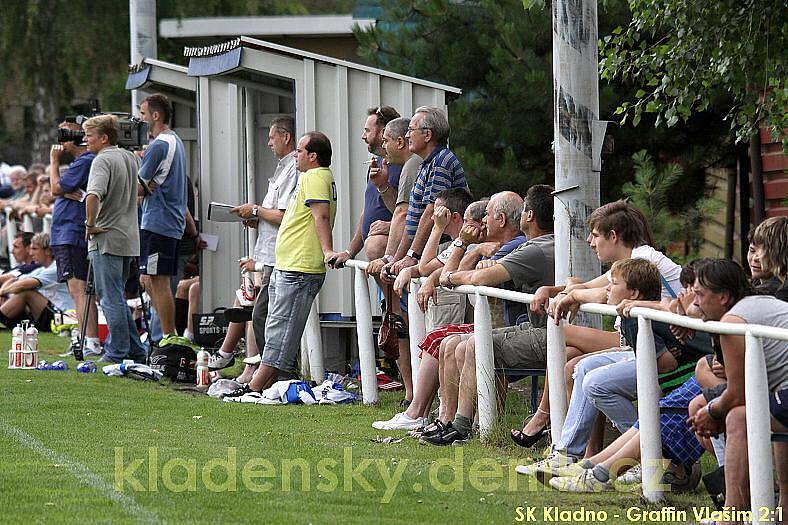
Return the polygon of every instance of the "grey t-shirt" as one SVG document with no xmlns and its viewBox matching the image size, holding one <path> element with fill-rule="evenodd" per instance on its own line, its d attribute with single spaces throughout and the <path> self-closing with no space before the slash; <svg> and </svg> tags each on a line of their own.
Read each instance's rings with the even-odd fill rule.
<svg viewBox="0 0 788 525">
<path fill-rule="evenodd" d="M 397 198 L 395 205 L 409 202 L 410 194 L 417 177 L 419 167 L 423 159 L 414 153 L 405 163 L 402 168 L 399 181 Z"/>
<path fill-rule="evenodd" d="M 742 299 L 729 310 L 726 314 L 742 318 L 747 324 L 757 324 L 788 329 L 788 303 L 771 296 L 749 296 Z M 788 388 L 788 342 L 774 339 L 762 338 L 763 352 L 767 373 L 768 387 L 770 392 Z"/>
<path fill-rule="evenodd" d="M 132 153 L 113 145 L 100 151 L 92 163 L 86 193 L 96 195 L 100 201 L 99 209 L 96 219 L 96 226 L 109 230 L 95 235 L 89 240 L 88 251 L 98 249 L 101 253 L 119 256 L 139 256 L 139 235 L 137 197 L 137 174 L 139 166 L 139 158 Z"/>
<path fill-rule="evenodd" d="M 554 250 L 554 234 L 550 233 L 526 241 L 500 260 L 498 261 L 508 272 L 515 290 L 526 293 L 534 293 L 540 286 L 554 285 L 555 279 Z M 546 326 L 546 320 L 544 316 L 538 318 L 531 316 L 531 323 L 535 326 Z"/>
</svg>

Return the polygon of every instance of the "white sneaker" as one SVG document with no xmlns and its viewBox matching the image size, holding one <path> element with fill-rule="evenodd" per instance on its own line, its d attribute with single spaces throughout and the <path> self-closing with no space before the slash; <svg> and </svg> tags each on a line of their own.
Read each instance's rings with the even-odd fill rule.
<svg viewBox="0 0 788 525">
<path fill-rule="evenodd" d="M 426 418 L 411 418 L 404 412 L 397 414 L 389 420 L 383 421 L 376 421 L 372 423 L 372 427 L 379 430 L 414 430 L 427 424 Z"/>
<path fill-rule="evenodd" d="M 252 391 L 241 396 L 233 397 L 224 397 L 224 402 L 237 403 L 256 403 L 262 398 L 262 394 L 260 392 Z"/>
<path fill-rule="evenodd" d="M 232 366 L 235 362 L 235 358 L 233 354 L 229 358 L 223 357 L 218 351 L 209 357 L 209 370 L 218 370 L 226 368 Z"/>
<path fill-rule="evenodd" d="M 617 478 L 617 482 L 623 484 L 640 484 L 642 481 L 642 468 L 640 464 L 633 467 L 623 474 Z"/>
<path fill-rule="evenodd" d="M 85 359 L 90 359 L 99 358 L 103 355 L 103 351 L 100 347 L 96 348 L 85 347 L 83 355 Z"/>
<path fill-rule="evenodd" d="M 602 482 L 596 479 L 591 468 L 574 477 L 557 477 L 550 479 L 549 483 L 551 487 L 563 492 L 590 493 L 610 491 L 614 488 L 612 479 L 606 482 Z"/>
<path fill-rule="evenodd" d="M 557 476 L 560 469 L 576 462 L 574 458 L 563 454 L 557 451 L 553 451 L 546 457 L 542 460 L 530 465 L 518 465 L 515 469 L 517 473 L 525 475 L 548 474 L 552 476 Z"/>
</svg>

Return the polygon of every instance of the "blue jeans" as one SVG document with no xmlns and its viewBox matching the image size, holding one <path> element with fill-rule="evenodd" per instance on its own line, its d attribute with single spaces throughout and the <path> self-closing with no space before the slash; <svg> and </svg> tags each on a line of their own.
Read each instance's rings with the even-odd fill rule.
<svg viewBox="0 0 788 525">
<path fill-rule="evenodd" d="M 265 328 L 265 345 L 261 359 L 262 364 L 287 372 L 294 372 L 296 359 L 299 353 L 301 339 L 313 302 L 325 279 L 325 274 L 311 274 L 274 269 L 269 282 L 268 291 L 269 297 L 267 318 Z"/>
<path fill-rule="evenodd" d="M 632 403 L 637 393 L 635 355 L 633 351 L 613 351 L 590 355 L 579 361 L 575 368 L 573 389 L 560 440 L 554 448 L 574 457 L 582 457 L 597 415 L 601 410 L 623 433 L 637 421 L 637 412 Z"/>
<path fill-rule="evenodd" d="M 141 343 L 132 315 L 124 296 L 124 285 L 130 274 L 130 268 L 134 258 L 105 254 L 101 254 L 98 250 L 94 250 L 89 253 L 97 293 L 100 298 L 100 304 L 108 325 L 109 336 L 105 344 L 105 358 L 110 361 L 119 362 L 127 358 L 137 361 L 144 362 L 147 355 L 146 347 Z"/>
</svg>

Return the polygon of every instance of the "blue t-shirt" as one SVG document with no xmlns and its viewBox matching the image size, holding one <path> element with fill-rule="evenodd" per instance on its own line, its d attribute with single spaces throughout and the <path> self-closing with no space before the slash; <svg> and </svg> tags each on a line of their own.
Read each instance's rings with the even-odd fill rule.
<svg viewBox="0 0 788 525">
<path fill-rule="evenodd" d="M 159 186 L 143 199 L 142 208 L 141 228 L 170 238 L 181 239 L 185 228 L 185 217 L 187 206 L 187 186 L 185 152 L 181 139 L 171 130 L 161 132 L 148 146 L 139 169 L 139 178 L 146 182 L 154 181 Z"/>
<path fill-rule="evenodd" d="M 84 202 L 72 200 L 59 195 L 55 201 L 52 213 L 51 246 L 69 245 L 86 246 L 84 222 L 86 217 Z M 65 193 L 86 189 L 91 165 L 95 157 L 94 153 L 86 152 L 73 161 L 63 173 L 60 178 L 60 186 Z"/>
<path fill-rule="evenodd" d="M 372 182 L 368 180 L 367 186 L 365 192 L 365 202 L 362 223 L 362 239 L 366 242 L 371 224 L 377 220 L 390 221 L 392 217 L 392 213 L 386 206 L 381 195 L 378 190 Z M 387 190 L 396 193 L 398 188 L 402 165 L 393 165 L 389 164 L 387 167 L 388 175 L 388 183 L 391 189 Z M 376 157 L 378 166 L 382 166 L 383 157 Z"/>
</svg>

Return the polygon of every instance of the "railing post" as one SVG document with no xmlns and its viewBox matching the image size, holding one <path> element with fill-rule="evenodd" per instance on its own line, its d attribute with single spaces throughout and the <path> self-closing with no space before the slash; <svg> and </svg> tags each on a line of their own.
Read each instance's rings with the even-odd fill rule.
<svg viewBox="0 0 788 525">
<path fill-rule="evenodd" d="M 51 234 L 51 230 L 52 216 L 51 214 L 46 214 L 43 218 L 43 232 L 49 234 Z"/>
<path fill-rule="evenodd" d="M 355 275 L 354 284 L 354 292 L 359 358 L 361 371 L 362 397 L 364 404 L 378 404 L 378 389 L 376 373 L 376 356 L 373 339 L 371 308 L 367 276 L 362 268 L 354 268 Z"/>
<path fill-rule="evenodd" d="M 745 354 L 745 402 L 750 484 L 751 509 L 753 509 L 753 523 L 764 523 L 761 519 L 762 512 L 755 510 L 766 508 L 774 510 L 774 498 L 773 471 L 770 436 L 771 430 L 767 373 L 763 353 L 762 340 L 748 332 L 745 336 L 746 349 Z"/>
<path fill-rule="evenodd" d="M 640 428 L 640 433 L 642 476 L 642 488 L 645 499 L 650 502 L 657 502 L 663 498 L 661 482 L 663 472 L 661 444 L 659 400 L 661 393 L 658 382 L 655 343 L 650 319 L 643 317 L 638 317 L 638 329 L 636 345 L 637 350 L 636 356 L 638 413 Z"/>
<path fill-rule="evenodd" d="M 487 441 L 491 434 L 498 418 L 498 414 L 494 365 L 491 316 L 487 297 L 476 291 L 474 310 L 474 333 L 477 389 L 480 436 L 481 441 Z"/>
<path fill-rule="evenodd" d="M 305 330 L 308 355 L 309 370 L 311 379 L 317 383 L 321 383 L 325 377 L 323 353 L 321 330 L 318 308 L 319 297 L 316 297 L 311 307 Z"/>
<path fill-rule="evenodd" d="M 23 217 L 23 231 L 30 233 L 34 233 L 34 228 L 32 219 L 30 215 L 26 213 L 25 213 Z"/>
<path fill-rule="evenodd" d="M 411 373 L 414 397 L 415 397 L 418 383 L 418 377 L 421 361 L 419 357 L 420 351 L 418 345 L 422 340 L 426 334 L 425 321 L 425 317 L 418 304 L 417 298 L 417 294 L 420 288 L 420 280 L 417 278 L 411 280 L 409 289 L 408 300 L 408 321 L 409 339 L 411 362 Z"/>
<path fill-rule="evenodd" d="M 14 239 L 16 237 L 17 231 L 16 222 L 11 218 L 12 208 L 6 206 L 5 211 L 6 222 L 6 226 L 8 249 L 8 254 L 10 266 L 13 267 L 17 265 L 18 263 L 13 255 L 12 250 Z"/>
<path fill-rule="evenodd" d="M 550 407 L 550 415 L 551 437 L 553 444 L 559 443 L 568 405 L 566 391 L 566 379 L 565 375 L 566 353 L 564 327 L 565 321 L 561 320 L 557 326 L 552 318 L 547 318 L 547 376 Z"/>
</svg>

